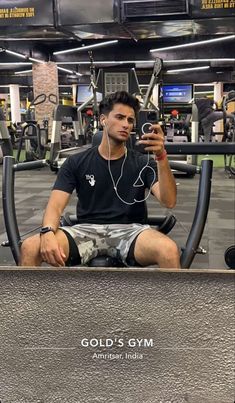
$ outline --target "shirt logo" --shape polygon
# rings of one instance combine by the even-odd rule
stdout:
[[[96,181],[95,180],[94,175],[88,175],[87,173],[86,178],[87,182],[88,181],[91,186],[94,186]]]

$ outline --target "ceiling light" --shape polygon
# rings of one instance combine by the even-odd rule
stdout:
[[[163,63],[164,65],[169,64],[181,64],[188,63],[209,62],[235,62],[235,58],[216,58],[212,59],[188,59],[180,60],[176,59],[172,60],[164,60]],[[98,66],[107,65],[113,65],[132,64],[143,64],[150,65],[150,66],[154,64],[154,60],[126,60],[124,61],[94,61],[94,65],[100,65]],[[60,62],[56,62],[57,65],[90,65],[90,61],[62,61]]]
[[[194,91],[194,94],[214,94],[214,91]]]
[[[221,41],[233,39],[235,38],[235,35],[231,35],[229,36],[228,36],[217,38],[207,40],[203,41],[193,42],[185,44],[171,46],[167,47],[152,49],[149,51],[152,52],[162,51],[176,49],[187,47],[196,46]]]
[[[22,74],[32,73],[32,69],[30,70],[25,70],[17,72],[14,72],[15,75]]]
[[[143,64],[150,64],[150,65],[154,63],[154,60],[147,60],[149,61],[143,60],[126,60],[124,61],[94,61],[94,65],[112,65],[131,64],[138,64],[136,63]],[[62,61],[64,62],[56,62],[57,65],[62,64],[66,65],[66,64],[70,65],[68,64],[74,65],[72,64],[79,65],[90,65],[90,61],[70,61],[72,62],[66,61]]]
[[[6,49],[5,48],[5,52],[12,55],[25,59],[29,59],[28,60],[40,63],[44,63],[44,61],[40,60],[30,57],[27,56],[23,54],[16,52]]]
[[[40,60],[30,57],[28,59],[35,62],[40,63],[46,63],[44,61]]]
[[[24,36],[23,40],[26,41],[48,41],[48,38],[36,37],[31,37],[25,38]],[[2,38],[5,41],[22,41],[22,39],[20,36],[19,38],[13,37],[6,37],[5,35],[4,39],[3,37],[0,37],[1,40]],[[50,41],[56,41],[64,39],[64,36],[60,36],[62,37],[49,37]],[[72,40],[75,38],[71,36],[72,37],[66,37],[66,39],[71,40]],[[56,32],[57,35],[61,33]]]
[[[91,45],[79,47],[77,48],[69,49],[62,51],[53,52],[54,55],[63,54],[77,51],[81,51],[95,48],[107,46],[113,44],[118,43],[118,40],[112,40],[114,41],[109,41],[98,43]]]
[[[70,74],[74,74],[78,76],[82,76],[82,74],[78,72],[76,72],[72,70],[66,69],[61,67],[57,67],[58,69],[59,70],[70,73]]]
[[[5,52],[12,55],[22,58],[26,59],[28,57],[24,55],[17,52],[11,51],[12,50],[5,49]]]
[[[17,66],[22,65],[20,66],[24,65],[22,66],[31,65],[32,65],[32,63],[26,62],[2,62],[1,61],[0,66],[7,66],[5,67],[10,66]]]
[[[209,59],[193,59],[173,60],[164,60],[163,64],[174,64],[187,63],[210,62],[235,62],[235,58],[213,58]]]
[[[181,69],[167,70],[166,72],[167,74],[174,73],[182,72],[191,71],[201,70],[205,70],[210,68],[210,66],[202,66],[200,67],[194,67]]]

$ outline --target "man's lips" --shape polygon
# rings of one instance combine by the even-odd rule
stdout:
[[[128,132],[124,131],[120,131],[118,132],[122,135],[128,136]]]

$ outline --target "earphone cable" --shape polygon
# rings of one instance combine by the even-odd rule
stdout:
[[[108,164],[108,168],[109,172],[112,182],[114,190],[119,200],[125,204],[129,205],[133,205],[136,203],[141,203],[147,200],[151,193],[151,189],[156,179],[156,173],[154,169],[149,165],[150,158],[150,154],[148,151],[148,158],[146,164],[142,167],[136,180],[132,186],[135,187],[140,187],[144,185],[144,183],[141,177],[142,172],[147,168],[151,169],[153,172],[153,179],[148,192],[145,198],[140,200],[134,199],[134,201],[133,202],[129,202],[125,200],[119,195],[118,190],[118,186],[123,174],[124,167],[127,156],[127,148],[125,151],[125,156],[121,166],[121,169],[119,177],[115,184],[115,181],[112,174],[110,161],[111,155],[111,148],[107,130],[106,127],[104,127],[107,137],[109,153]],[[135,185],[135,183],[137,183],[139,179],[143,183],[140,185]]]

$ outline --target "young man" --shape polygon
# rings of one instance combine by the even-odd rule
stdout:
[[[134,125],[139,109],[139,103],[137,99],[124,91],[108,95],[100,104],[100,121],[103,128],[103,134],[101,144],[68,158],[60,169],[47,206],[45,211],[40,235],[36,235],[25,240],[21,248],[21,266],[39,266],[42,262],[46,262],[53,266],[58,266],[85,264],[92,258],[98,255],[107,254],[121,259],[124,265],[139,265],[144,266],[157,264],[163,268],[180,268],[178,248],[175,243],[166,236],[144,224],[146,208],[145,199],[145,189],[150,187],[152,193],[161,204],[169,208],[174,208],[176,201],[176,184],[169,165],[164,145],[164,136],[160,126],[156,124],[152,125],[152,132],[142,136],[140,143],[144,145],[148,151],[154,154],[155,160],[134,150],[127,150],[126,144]],[[59,228],[60,217],[69,200],[74,188],[78,196],[77,213],[79,224],[72,227]]]

